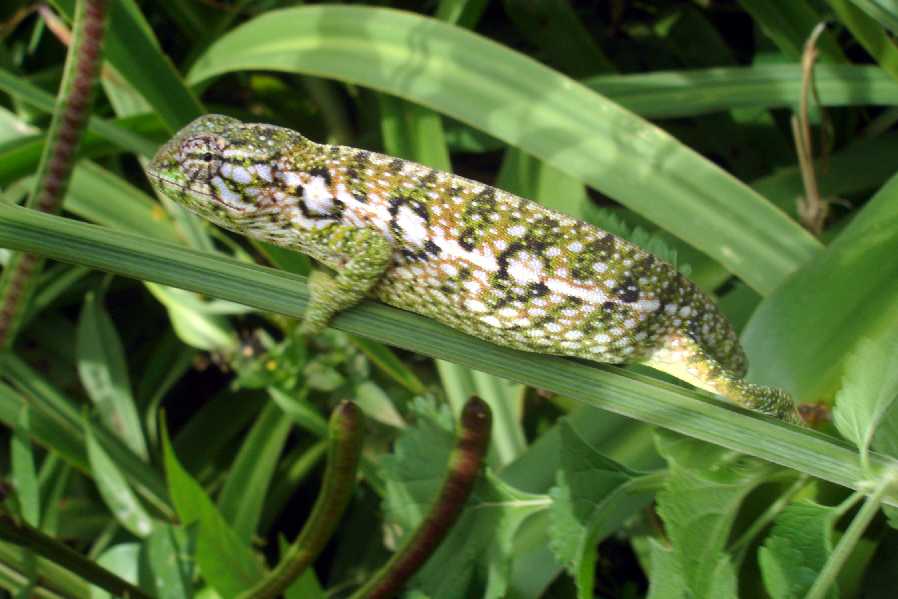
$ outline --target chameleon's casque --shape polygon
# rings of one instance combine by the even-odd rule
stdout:
[[[146,170],[156,190],[225,228],[306,253],[337,271],[334,277],[317,272],[311,280],[311,302],[303,325],[308,332],[322,329],[333,314],[371,295],[391,305],[419,313],[491,342],[523,350],[579,357],[599,362],[641,362],[757,410],[796,422],[795,410],[785,392],[743,382],[746,361],[735,334],[712,300],[669,264],[600,229],[493,187],[397,158],[352,148],[317,144],[288,129],[262,124],[245,124],[229,117],[209,115],[192,122],[163,147]]]

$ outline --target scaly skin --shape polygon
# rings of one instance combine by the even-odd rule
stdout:
[[[746,360],[734,331],[710,298],[668,264],[625,241],[595,227],[493,187],[407,161],[354,148],[316,144],[291,130],[263,124],[244,124],[227,116],[209,115],[195,120],[160,149],[147,171],[154,186],[161,193],[220,226],[308,254],[336,271],[335,277],[317,271],[310,279],[311,300],[302,327],[310,333],[323,329],[334,314],[367,296],[435,319],[474,336],[520,350],[570,356],[606,363],[643,363],[753,409],[799,423],[795,408],[784,391],[745,383]]]

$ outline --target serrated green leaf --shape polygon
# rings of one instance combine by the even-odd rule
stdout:
[[[667,433],[658,433],[658,450],[671,466],[663,490],[657,494],[658,512],[664,522],[676,558],[680,564],[687,589],[697,597],[735,597],[736,577],[726,548],[733,524],[742,501],[757,486],[764,483],[774,470],[771,465],[699,442],[674,436]]]
[[[552,548],[557,559],[571,571],[575,571],[582,556],[580,552],[583,538],[589,533],[587,526],[596,510],[609,493],[630,479],[632,475],[627,469],[601,454],[583,440],[566,421],[562,421],[560,429],[561,441],[561,467],[556,478],[556,486],[549,492],[554,502],[551,509],[552,521]]]
[[[84,424],[88,458],[93,476],[101,496],[115,518],[124,527],[138,537],[147,537],[154,529],[154,522],[137,498],[124,477],[116,465],[109,457],[105,450],[97,441],[89,422],[85,420]]]
[[[80,378],[100,417],[107,429],[113,432],[141,458],[148,460],[148,450],[131,390],[124,350],[114,324],[95,294],[91,292],[86,295],[79,320],[77,342],[78,370]]]
[[[824,566],[833,549],[833,528],[842,511],[835,508],[807,502],[788,505],[777,517],[773,528],[759,551],[759,564],[766,589],[774,599],[800,599],[804,597]],[[836,599],[838,595],[837,589],[831,588],[825,596],[829,599]]]
[[[646,599],[684,599],[687,595],[687,589],[682,567],[673,550],[663,546],[656,539],[649,539],[650,557],[651,564],[649,592]]]
[[[456,524],[435,553],[415,577],[408,587],[425,593],[434,599],[463,599],[474,596],[495,599],[505,597],[511,560],[514,553],[513,537],[523,520],[546,507],[547,499],[543,496],[522,493],[487,475],[476,486],[468,505]],[[386,486],[384,508],[389,520],[400,524],[407,534],[417,525],[428,510],[445,476],[449,454],[453,445],[450,415],[447,410],[439,410],[429,403],[419,399],[414,408],[417,418],[415,425],[404,430],[396,442],[394,454],[383,459],[380,471]]]
[[[887,338],[876,342],[866,338],[859,343],[856,352],[846,360],[844,383],[836,398],[833,414],[834,423],[842,435],[854,442],[865,455],[871,447],[898,459],[898,338]]]
[[[262,578],[264,571],[258,558],[247,545],[243,543],[218,510],[202,488],[180,464],[171,446],[167,433],[164,429],[162,436],[165,471],[171,497],[182,525],[197,524],[196,563],[205,581],[224,597],[234,596],[250,588]]]

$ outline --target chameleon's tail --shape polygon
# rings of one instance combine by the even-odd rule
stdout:
[[[752,384],[722,365],[711,352],[707,350],[688,334],[674,333],[667,338],[665,344],[656,350],[645,362],[650,367],[669,373],[702,389],[721,395],[735,403],[794,424],[803,424],[801,419],[788,393],[780,389]]]

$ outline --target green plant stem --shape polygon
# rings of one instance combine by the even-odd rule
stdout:
[[[449,458],[447,475],[432,507],[413,534],[385,565],[360,589],[349,599],[387,599],[395,595],[404,585],[424,564],[439,546],[459,517],[479,475],[484,457],[489,444],[492,421],[489,405],[478,397],[471,397],[462,410],[456,444]]]
[[[89,115],[94,82],[99,71],[106,18],[107,0],[80,0],[76,6],[72,44],[68,53],[54,115],[51,122],[32,191],[27,202],[28,207],[45,212],[54,213],[60,211],[70,177],[76,151]],[[44,258],[38,255],[18,253],[11,257],[0,279],[0,348],[8,348],[12,346],[44,263]]]
[[[739,409],[699,391],[692,391],[608,365],[590,364],[552,356],[520,352],[481,341],[422,316],[367,301],[334,317],[334,328],[422,354],[449,361],[569,397],[587,404],[782,465],[852,489],[870,476],[861,469],[857,451],[844,442],[823,434],[785,425]],[[0,246],[37,252],[62,261],[79,264],[133,278],[174,286],[299,319],[309,299],[304,277],[107,228],[0,204]],[[884,471],[893,461],[873,451],[869,463],[875,474]],[[883,501],[898,507],[898,492],[891,491]]]
[[[152,599],[150,595],[98,565],[67,546],[46,535],[38,529],[19,521],[6,513],[0,513],[0,536],[5,540],[24,547],[62,567],[78,575],[85,580],[119,597],[142,599]]]
[[[294,543],[287,549],[278,565],[255,586],[241,594],[238,599],[272,599],[280,595],[310,565],[323,549],[333,534],[350,499],[355,482],[364,434],[364,419],[361,411],[356,404],[346,401],[336,408],[330,420],[328,459],[322,487],[311,514]]]
[[[881,506],[883,498],[889,489],[898,483],[898,473],[891,471],[882,476],[872,494],[868,496],[864,503],[841,538],[808,592],[805,599],[824,599],[829,588],[836,582],[838,575],[861,538],[868,525],[877,514]]]

